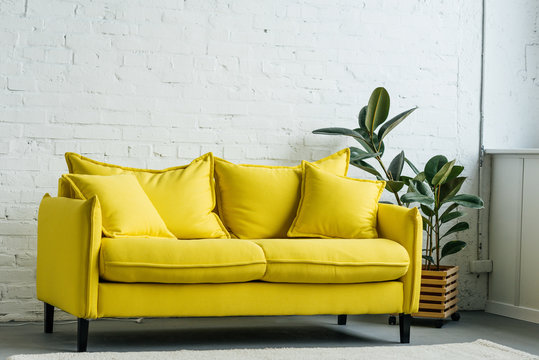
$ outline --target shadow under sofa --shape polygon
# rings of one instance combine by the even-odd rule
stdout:
[[[346,314],[400,314],[400,343],[409,343],[411,313],[418,311],[421,265],[422,225],[419,210],[379,203],[377,218],[378,239],[262,239],[258,240],[220,239],[174,241],[166,239],[157,244],[154,239],[137,238],[130,241],[139,245],[130,253],[119,239],[103,238],[101,213],[97,197],[86,200],[47,196],[40,205],[38,226],[37,297],[45,303],[45,332],[52,333],[54,306],[78,317],[77,351],[86,351],[90,319],[110,317],[162,317],[304,315],[332,314],[339,315],[339,324],[346,324]],[[191,260],[180,264],[172,254],[177,246],[185,246],[183,253],[195,254]],[[219,259],[220,252],[230,254],[221,262],[209,264],[204,261]]]

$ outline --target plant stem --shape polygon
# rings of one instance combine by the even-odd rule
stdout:
[[[430,240],[429,236],[430,230],[430,225],[427,224],[427,235],[426,248],[425,255],[428,256],[429,256],[429,246]],[[425,258],[425,263],[427,270],[429,263],[428,258],[426,260]]]
[[[439,212],[439,186],[435,188],[435,220],[436,232],[435,230],[436,239],[435,243],[436,245],[436,270],[440,270],[440,233]]]
[[[432,258],[433,246],[433,230],[434,230],[433,226],[430,226],[429,229],[429,234],[428,238],[429,244],[429,254],[430,258]],[[431,265],[432,265],[430,261],[429,260],[427,270],[430,270]],[[431,215],[429,218],[430,223],[432,224],[433,220],[433,218]]]

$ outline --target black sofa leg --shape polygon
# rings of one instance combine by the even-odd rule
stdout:
[[[81,318],[78,318],[77,343],[77,351],[80,352],[86,352],[87,348],[88,336],[89,324],[89,320]]]
[[[347,315],[338,315],[338,325],[346,325],[347,321]]]
[[[47,333],[53,333],[54,313],[54,306],[44,302],[44,332]]]
[[[400,339],[400,343],[410,343],[410,330],[411,320],[412,318],[410,314],[401,314],[403,313],[399,314],[399,321]]]

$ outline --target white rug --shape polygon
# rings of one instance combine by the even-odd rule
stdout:
[[[374,359],[381,360],[389,359],[394,360],[404,359],[425,360],[456,359],[487,359],[491,360],[534,359],[539,359],[539,357],[485,340],[476,340],[475,342],[450,344],[412,346],[414,345],[368,347],[305,348],[277,348],[255,349],[213,350],[207,351],[192,350],[144,352],[131,352],[69,353],[60,353],[29,355],[17,355],[9,357],[8,360],[65,360],[69,359],[78,360],[183,360],[274,360],[278,359],[287,360],[360,360]]]

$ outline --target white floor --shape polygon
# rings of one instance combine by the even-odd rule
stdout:
[[[88,351],[156,351],[186,349],[219,349],[285,347],[338,347],[392,345],[399,346],[398,326],[387,325],[387,316],[380,315],[349,316],[347,326],[338,326],[336,316],[313,316],[206,318],[146,319],[139,323],[129,319],[91,321]],[[488,340],[520,350],[539,355],[539,325],[478,311],[474,312],[463,312],[460,322],[448,321],[441,329],[435,328],[431,321],[419,319],[414,320],[411,330],[411,344],[430,344],[474,341],[479,338]],[[0,360],[13,354],[63,352],[75,351],[76,345],[76,323],[63,321],[55,325],[54,334],[43,334],[43,323],[0,323]]]

